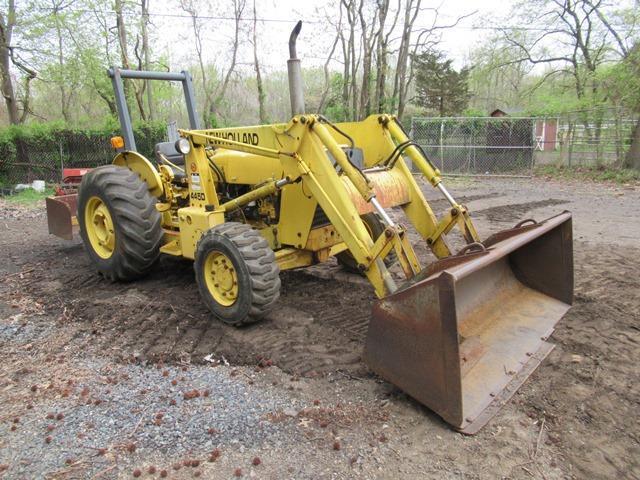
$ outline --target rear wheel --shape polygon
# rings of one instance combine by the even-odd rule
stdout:
[[[271,311],[279,297],[280,287],[279,269],[274,254],[267,241],[255,230],[245,224],[234,222],[228,222],[212,228],[205,233],[198,242],[194,265],[199,292],[204,302],[216,318],[226,323],[237,326],[255,322]]]
[[[81,234],[86,251],[100,273],[111,280],[132,280],[144,276],[151,268],[158,258],[160,245],[162,238],[161,217],[155,206],[156,200],[150,194],[146,183],[130,170],[112,165],[95,168],[83,176],[78,195],[78,212],[77,216]]]
[[[374,241],[384,232],[385,228],[379,217],[374,213],[369,213],[361,216],[367,230]],[[353,256],[350,251],[346,250],[336,255],[339,264],[343,266],[344,269],[352,273],[364,274],[358,268],[358,264],[356,260]],[[395,252],[391,251],[384,260],[385,266],[389,268],[397,261],[397,256]]]

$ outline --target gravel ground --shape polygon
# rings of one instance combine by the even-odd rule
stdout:
[[[90,460],[90,467],[83,470],[83,474],[92,475],[110,466],[110,455],[123,455],[128,458],[117,465],[116,472],[123,473],[133,465],[142,465],[158,453],[172,457],[193,457],[205,463],[205,453],[227,445],[246,455],[249,463],[251,452],[268,442],[277,448],[283,445],[274,437],[283,430],[269,420],[269,415],[288,415],[295,418],[303,406],[301,402],[283,398],[269,385],[256,386],[233,379],[235,375],[250,376],[243,369],[215,368],[158,368],[139,365],[115,367],[104,361],[83,361],[84,378],[70,378],[63,384],[33,385],[38,389],[62,390],[59,397],[47,402],[48,413],[28,411],[19,418],[15,432],[5,425],[3,434],[11,445],[11,451],[2,451],[0,462],[18,465],[11,474],[26,478],[36,478],[40,472],[64,468],[66,462],[81,464]],[[48,447],[44,450],[41,445],[49,439]],[[100,449],[107,449],[103,455]]]
[[[215,363],[210,366],[120,365],[94,358],[68,358],[64,355],[45,359],[56,371],[46,383],[31,383],[31,378],[40,376],[34,368],[23,366],[17,369],[3,391],[12,390],[12,398],[20,397],[11,410],[3,412],[0,428],[0,464],[6,465],[6,478],[133,478],[139,470],[149,476],[150,467],[158,477],[163,469],[172,478],[212,477],[221,478],[244,476],[263,478],[265,464],[269,470],[268,478],[315,478],[316,465],[281,466],[281,460],[296,443],[305,443],[309,449],[323,449],[327,466],[337,461],[343,467],[358,468],[358,462],[372,450],[384,449],[385,437],[364,449],[341,451],[343,438],[350,438],[348,429],[343,436],[339,431],[358,422],[355,418],[365,416],[377,423],[387,418],[383,408],[362,402],[335,403],[336,395],[328,400],[312,399],[305,393],[308,380],[291,377],[274,368],[233,367]],[[29,343],[23,344],[24,334],[11,337],[15,348],[29,350]]]

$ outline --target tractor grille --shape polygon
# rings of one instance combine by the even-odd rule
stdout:
[[[327,225],[331,223],[322,208],[317,204],[313,219],[311,229]]]

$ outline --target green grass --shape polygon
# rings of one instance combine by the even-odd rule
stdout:
[[[46,188],[44,192],[37,192],[30,188],[28,188],[17,193],[9,196],[3,197],[7,202],[28,205],[34,204],[44,199],[48,196],[53,194],[54,192],[53,188]]]
[[[626,184],[633,183],[631,184],[640,183],[640,171],[631,169],[617,168],[608,166],[592,167],[569,167],[553,165],[542,165],[536,167],[534,172],[536,176],[561,178],[575,180],[583,180],[607,183]]]

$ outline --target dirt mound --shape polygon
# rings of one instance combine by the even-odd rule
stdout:
[[[569,203],[569,200],[553,199],[549,199],[547,200],[535,201],[531,202],[497,206],[475,211],[473,215],[482,215],[492,222],[515,223],[525,218],[524,215],[536,209]]]

